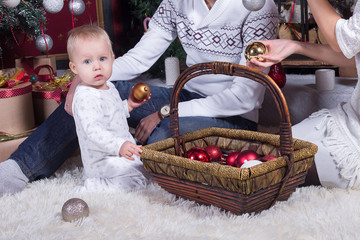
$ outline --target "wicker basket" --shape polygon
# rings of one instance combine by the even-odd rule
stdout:
[[[286,102],[280,89],[268,75],[254,69],[234,64],[218,62],[197,64],[187,69],[179,76],[174,86],[170,101],[171,112],[170,117],[171,138],[144,146],[141,156],[145,169],[152,174],[154,180],[167,191],[176,195],[202,204],[213,205],[237,214],[257,212],[270,208],[278,200],[286,200],[299,184],[303,183],[307,172],[314,162],[314,156],[317,151],[317,146],[308,142],[292,138],[290,119]],[[185,134],[179,136],[178,108],[178,96],[185,83],[195,77],[204,74],[221,74],[245,77],[263,84],[271,93],[277,105],[281,118],[279,135],[250,131],[219,128],[207,128]],[[255,151],[260,155],[274,154],[278,158],[249,168],[237,168],[229,166],[191,160],[183,157],[184,153],[192,147],[205,147],[209,145],[216,145],[226,151],[240,151],[250,149]]]

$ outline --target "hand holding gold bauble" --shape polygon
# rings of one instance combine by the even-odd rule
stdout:
[[[255,58],[260,61],[262,61],[265,59],[260,58],[259,55],[266,55],[267,53],[267,48],[263,43],[259,42],[254,42],[250,44],[249,44],[246,49],[245,52],[245,57],[247,61],[249,61],[253,58]]]

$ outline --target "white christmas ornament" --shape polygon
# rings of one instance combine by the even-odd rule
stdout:
[[[64,0],[43,0],[43,6],[46,11],[50,13],[57,13],[61,11],[64,5]]]
[[[257,11],[261,9],[265,4],[266,0],[242,0],[244,7],[250,11]]]
[[[21,0],[4,0],[0,2],[2,6],[3,5],[5,7],[11,8],[15,8],[19,5],[20,1]]]
[[[258,160],[251,160],[249,161],[244,161],[246,162],[242,165],[241,166],[240,168],[249,168],[256,165],[261,164],[262,162]]]
[[[36,38],[35,45],[38,50],[43,53],[45,53],[50,50],[53,46],[53,41],[51,37],[49,35],[45,34],[46,35],[40,35]]]
[[[64,221],[68,222],[72,222],[83,219],[84,218],[89,216],[89,209],[88,205],[84,200],[77,198],[71,198],[65,202],[62,208],[62,214]]]
[[[69,0],[69,9],[70,13],[73,13],[73,15],[81,15],[85,10],[85,3],[81,0]]]

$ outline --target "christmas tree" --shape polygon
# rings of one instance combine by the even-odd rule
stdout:
[[[0,23],[1,39],[13,44],[17,44],[22,39],[18,39],[20,36],[35,37],[42,34],[42,31],[45,31],[45,27],[46,21],[45,13],[46,13],[42,7],[42,0],[21,0],[23,1],[15,0],[0,0]]]
[[[167,57],[172,56],[179,58],[181,65],[184,65],[186,56],[185,52],[182,47],[179,41],[175,40],[169,47],[167,50],[160,58],[152,67],[148,72],[155,77],[164,77],[164,62]],[[163,0],[130,0],[130,4],[132,7],[132,13],[138,20],[141,25],[146,17],[150,17],[154,14],[156,10],[162,1]]]

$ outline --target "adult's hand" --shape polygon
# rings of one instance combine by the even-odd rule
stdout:
[[[293,54],[297,51],[298,45],[296,41],[285,39],[274,39],[276,40],[261,41],[268,49],[268,54],[264,55],[259,55],[259,57],[264,59],[264,61],[260,61],[254,58],[251,59],[247,64],[248,66],[256,68],[260,70],[262,70],[282,61],[284,59]]]
[[[159,116],[158,112],[154,112],[154,113],[142,119],[138,125],[135,130],[135,138],[141,143],[145,145],[150,135],[153,131],[157,125],[161,120]]]
[[[80,82],[80,78],[77,76],[75,76],[73,80],[69,90],[66,97],[65,104],[64,108],[67,113],[72,116],[73,116],[72,111],[72,103],[74,95],[75,90],[77,86]]]

